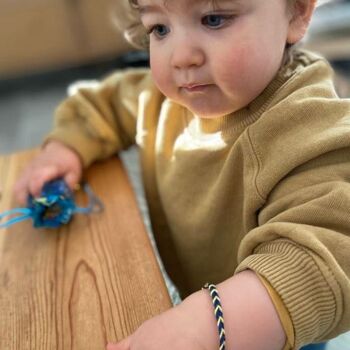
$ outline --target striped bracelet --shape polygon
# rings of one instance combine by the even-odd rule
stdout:
[[[224,321],[223,312],[219,295],[216,287],[214,284],[206,283],[203,289],[208,289],[211,297],[214,308],[214,312],[217,323],[218,330],[219,336],[219,350],[225,350],[226,341],[224,325]]]

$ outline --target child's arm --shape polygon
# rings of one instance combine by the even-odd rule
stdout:
[[[150,110],[141,110],[148,115],[158,115],[157,111],[160,107],[161,101],[161,95],[152,80],[148,69],[131,69],[124,71],[119,71],[109,76],[101,82],[81,82],[70,87],[71,96],[61,103],[55,111],[55,127],[46,138],[58,140],[76,151],[81,157],[84,169],[95,161],[105,159],[135,144],[135,140],[137,129],[137,121],[141,111],[139,107],[141,99],[143,105],[147,99],[147,105]]]
[[[282,350],[285,344],[286,337],[277,313],[267,291],[254,272],[246,270],[225,281],[217,286],[220,295],[224,316],[226,335],[226,350]],[[217,327],[212,302],[207,290],[201,290],[187,298],[178,306],[144,323],[134,334],[115,345],[111,344],[107,346],[107,350],[161,350],[165,349],[178,350],[190,349],[195,350],[211,350],[219,348]]]
[[[136,131],[136,124],[138,109],[138,99],[144,90],[153,91],[154,87],[150,80],[148,69],[135,69],[122,72],[118,72],[108,77],[100,83],[91,84],[80,84],[76,86],[71,96],[62,102],[57,109],[55,115],[55,127],[47,137],[45,145],[33,162],[29,165],[16,184],[14,190],[16,198],[21,204],[25,204],[27,196],[30,193],[35,196],[39,195],[42,187],[45,182],[60,176],[64,177],[71,189],[80,180],[83,168],[87,167],[94,161],[106,158],[134,143]]]

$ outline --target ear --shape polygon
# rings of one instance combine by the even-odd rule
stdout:
[[[294,44],[301,40],[304,36],[307,30],[313,13],[317,2],[317,0],[296,0],[293,9],[292,7],[291,20],[290,18],[287,40],[287,44]]]

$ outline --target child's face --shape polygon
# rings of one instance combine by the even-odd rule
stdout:
[[[213,118],[234,112],[247,105],[259,95],[273,78],[281,65],[290,28],[286,0],[217,0],[218,7],[214,8],[209,0],[166,0],[139,0],[142,23],[150,32],[150,53],[152,74],[159,89],[168,97],[186,107],[199,117]]]

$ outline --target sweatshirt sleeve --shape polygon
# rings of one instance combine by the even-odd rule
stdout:
[[[120,71],[111,75],[101,82],[95,82],[79,83],[70,87],[71,95],[59,105],[55,113],[54,130],[47,136],[46,141],[52,139],[60,141],[77,152],[80,156],[85,168],[96,160],[104,159],[130,146],[135,143],[137,119],[146,108],[143,104],[145,95],[153,97],[147,99],[149,104],[161,103],[162,96],[153,83],[148,69],[130,69],[125,71]]]
[[[307,343],[323,341],[334,337],[350,329],[350,177],[350,118],[347,114],[333,118],[326,109],[318,110],[322,105],[318,99],[303,115],[293,112],[297,116],[292,121],[293,125],[288,125],[288,118],[279,117],[279,122],[273,124],[268,121],[255,130],[250,130],[249,141],[257,166],[254,183],[262,204],[257,214],[257,226],[248,233],[241,242],[236,273],[249,268],[265,278],[282,300],[292,320],[295,337],[294,350]],[[269,128],[269,137],[263,137],[262,127]],[[336,104],[329,103],[327,108],[339,109]],[[319,121],[321,115],[329,116]]]

